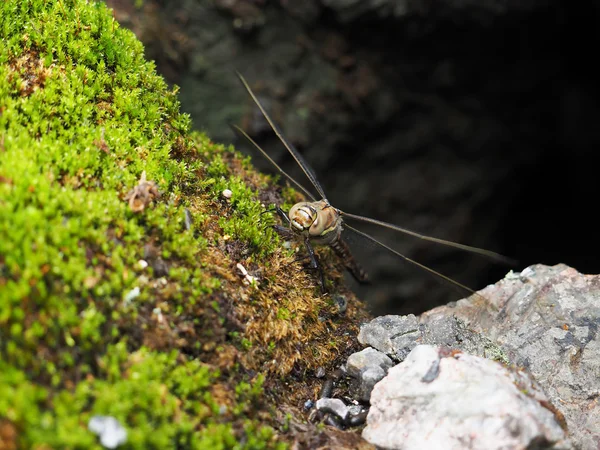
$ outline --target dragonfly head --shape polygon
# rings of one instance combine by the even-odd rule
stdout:
[[[318,210],[313,203],[301,202],[294,205],[290,210],[289,214],[290,224],[293,230],[298,233],[303,233],[310,232],[310,229],[316,221],[318,225]]]
[[[341,220],[338,210],[333,207],[325,200],[317,202],[301,202],[296,204],[291,208],[289,213],[290,223],[293,230],[298,233],[308,234],[311,237],[323,237],[331,231],[339,229],[338,225]]]

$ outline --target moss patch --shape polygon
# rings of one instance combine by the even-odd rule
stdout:
[[[0,3],[0,294],[0,446],[19,448],[98,448],[98,438],[87,429],[88,420],[95,415],[112,415],[126,427],[129,436],[124,448],[279,448],[293,439],[277,419],[275,404],[297,406],[319,388],[306,376],[319,366],[332,367],[355,346],[352,337],[365,313],[352,297],[345,316],[340,316],[331,298],[321,295],[314,276],[294,262],[294,250],[284,250],[271,226],[275,221],[260,200],[283,197],[269,178],[254,172],[248,159],[190,130],[190,118],[180,112],[175,89],[170,91],[151,63],[144,60],[142,46],[130,32],[121,28],[104,4],[84,1],[8,0]],[[321,252],[332,288],[348,296],[330,251]],[[258,281],[248,283],[238,265]]]

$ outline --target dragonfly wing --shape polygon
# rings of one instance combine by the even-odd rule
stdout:
[[[318,181],[313,170],[291,143],[286,140],[282,133],[270,117],[256,96],[253,92],[244,78],[239,72],[235,72],[243,85],[265,118],[276,135],[301,168],[307,177],[320,195],[322,199],[326,199],[325,193],[322,187]],[[298,183],[294,181],[294,184],[298,185]]]

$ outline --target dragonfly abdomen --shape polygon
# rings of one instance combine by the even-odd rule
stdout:
[[[341,260],[346,268],[359,283],[365,283],[369,282],[369,278],[367,272],[360,266],[351,253],[350,249],[346,242],[341,237],[330,243],[329,245]]]

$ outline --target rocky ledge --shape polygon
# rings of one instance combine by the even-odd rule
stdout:
[[[552,266],[533,265],[518,273],[511,272],[499,282],[466,299],[433,309],[419,316],[382,316],[362,325],[358,340],[368,348],[351,356],[346,364],[347,372],[353,379],[352,389],[356,400],[370,399],[370,406],[362,436],[378,448],[395,449],[440,448],[464,448],[465,442],[469,442],[469,448],[542,448],[546,449],[597,448],[600,444],[600,384],[600,339],[598,335],[600,320],[600,275],[584,275],[564,264]]]

